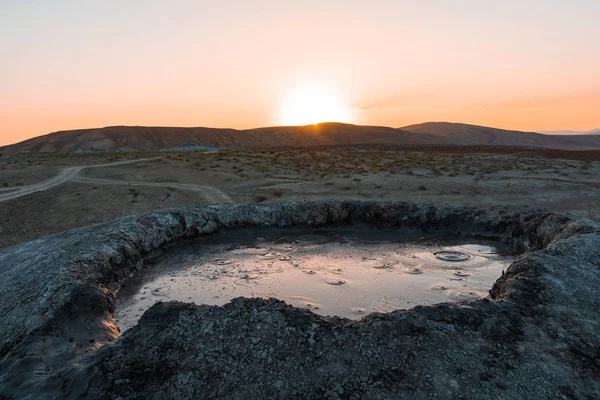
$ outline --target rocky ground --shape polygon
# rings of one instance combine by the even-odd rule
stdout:
[[[594,295],[600,283],[600,223],[548,212],[349,201],[321,201],[247,205],[225,205],[157,211],[51,236],[0,251],[0,313],[0,398],[272,398],[561,399],[591,399],[600,397],[600,317],[600,300]],[[142,266],[141,261],[155,251],[182,240],[219,231],[254,226],[320,226],[361,223],[390,228],[402,227],[455,234],[497,237],[516,248],[528,249],[495,284],[488,298],[467,303],[426,306],[384,315],[370,315],[358,321],[321,317],[274,300],[238,299],[223,307],[160,302],[145,313],[139,324],[121,336],[112,316],[115,292],[123,280]]]

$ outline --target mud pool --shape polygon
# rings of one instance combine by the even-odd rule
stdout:
[[[371,312],[385,313],[420,305],[474,300],[485,296],[494,283],[515,258],[500,242],[469,237],[424,237],[412,232],[365,230],[289,231],[270,230],[262,232],[256,230],[235,235],[216,235],[201,241],[172,248],[146,262],[143,269],[125,283],[117,295],[117,309],[115,317],[122,331],[132,327],[146,310],[156,302],[174,300],[199,304],[222,305],[237,297],[278,298],[296,307],[309,309],[318,314],[357,319]]]

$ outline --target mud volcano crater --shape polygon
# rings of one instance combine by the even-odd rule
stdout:
[[[0,398],[432,398],[597,398],[600,393],[600,301],[596,293],[600,283],[600,223],[540,211],[443,207],[403,203],[322,201],[250,205],[225,205],[157,211],[58,234],[0,251],[0,333]],[[256,261],[243,252],[255,248],[260,257],[277,257],[277,263],[308,262],[315,253],[301,253],[312,244],[278,240],[287,235],[339,235],[336,248],[344,250],[337,261],[351,258],[355,242],[339,240],[340,229],[389,235],[413,235],[411,241],[422,241],[431,260],[450,265],[448,274],[436,278],[443,292],[456,282],[470,281],[477,271],[455,266],[477,255],[473,250],[505,247],[507,257],[488,293],[437,304],[396,306],[384,309],[350,305],[338,315],[358,307],[368,311],[359,319],[319,315],[318,302],[300,292],[302,285],[293,289],[311,300],[296,304],[286,296],[240,297],[212,305],[173,301],[150,303],[122,334],[117,319],[124,308],[121,299],[135,298],[149,281],[135,283],[136,278],[152,276],[152,270],[190,251],[190,263],[177,264],[175,270],[191,274],[204,247],[216,272],[226,270],[218,279],[225,279],[236,265],[232,279],[250,280],[269,264],[262,263],[255,272],[240,260]],[[391,288],[401,284],[396,279],[433,273],[421,262],[411,266],[393,239],[372,246],[373,256],[363,256],[367,273],[387,273],[382,282],[392,281]],[[335,290],[363,283],[365,276],[343,276],[345,268],[320,261],[307,269]],[[249,243],[218,243],[250,232],[255,234]],[[443,242],[448,235],[463,239],[458,243]],[[499,243],[493,246],[471,241],[475,238]],[[160,286],[147,288],[160,294]],[[267,235],[277,230],[275,240]],[[165,273],[163,279],[178,279]]]
[[[116,298],[115,320],[123,331],[136,324],[142,313],[156,302],[175,300],[200,304],[224,305],[236,297],[280,299],[293,306],[310,310],[321,315],[358,319],[372,312],[385,313],[417,306],[452,301],[467,301],[485,297],[494,283],[515,258],[510,248],[501,242],[483,238],[446,236],[437,231],[429,232],[413,229],[378,229],[365,224],[340,224],[319,228],[240,228],[233,231],[202,236],[197,240],[176,246],[146,259],[140,272],[123,282]]]

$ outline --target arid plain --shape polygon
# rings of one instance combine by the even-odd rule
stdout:
[[[0,157],[0,247],[5,247],[69,229],[110,220],[118,217],[161,208],[231,202],[238,203],[272,202],[308,199],[331,199],[374,200],[489,207],[523,206],[549,210],[599,220],[600,216],[600,150],[579,151],[517,148],[494,146],[371,146],[225,148],[197,151],[106,152],[4,155]]]

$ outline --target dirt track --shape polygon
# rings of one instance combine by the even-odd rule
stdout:
[[[0,202],[19,198],[37,192],[44,191],[69,181],[74,181],[82,183],[117,185],[141,186],[162,187],[173,187],[184,190],[189,190],[201,192],[209,202],[220,203],[229,203],[233,201],[222,191],[211,186],[205,185],[198,185],[169,183],[124,181],[87,178],[78,176],[83,169],[93,168],[110,167],[143,162],[161,159],[162,157],[149,158],[123,161],[87,166],[83,166],[67,167],[61,170],[58,175],[50,179],[37,183],[15,189],[11,188],[0,189],[9,193],[0,194]]]
[[[233,200],[222,191],[214,187],[207,185],[202,185],[188,184],[155,182],[133,181],[127,181],[103,179],[99,179],[77,176],[74,180],[75,182],[102,185],[119,185],[136,186],[159,187],[163,187],[200,192],[209,203],[231,203]]]
[[[77,176],[84,167],[69,167],[64,169],[56,176],[48,180],[39,183],[26,186],[0,195],[0,202],[15,199],[37,192],[46,190],[64,183]]]

